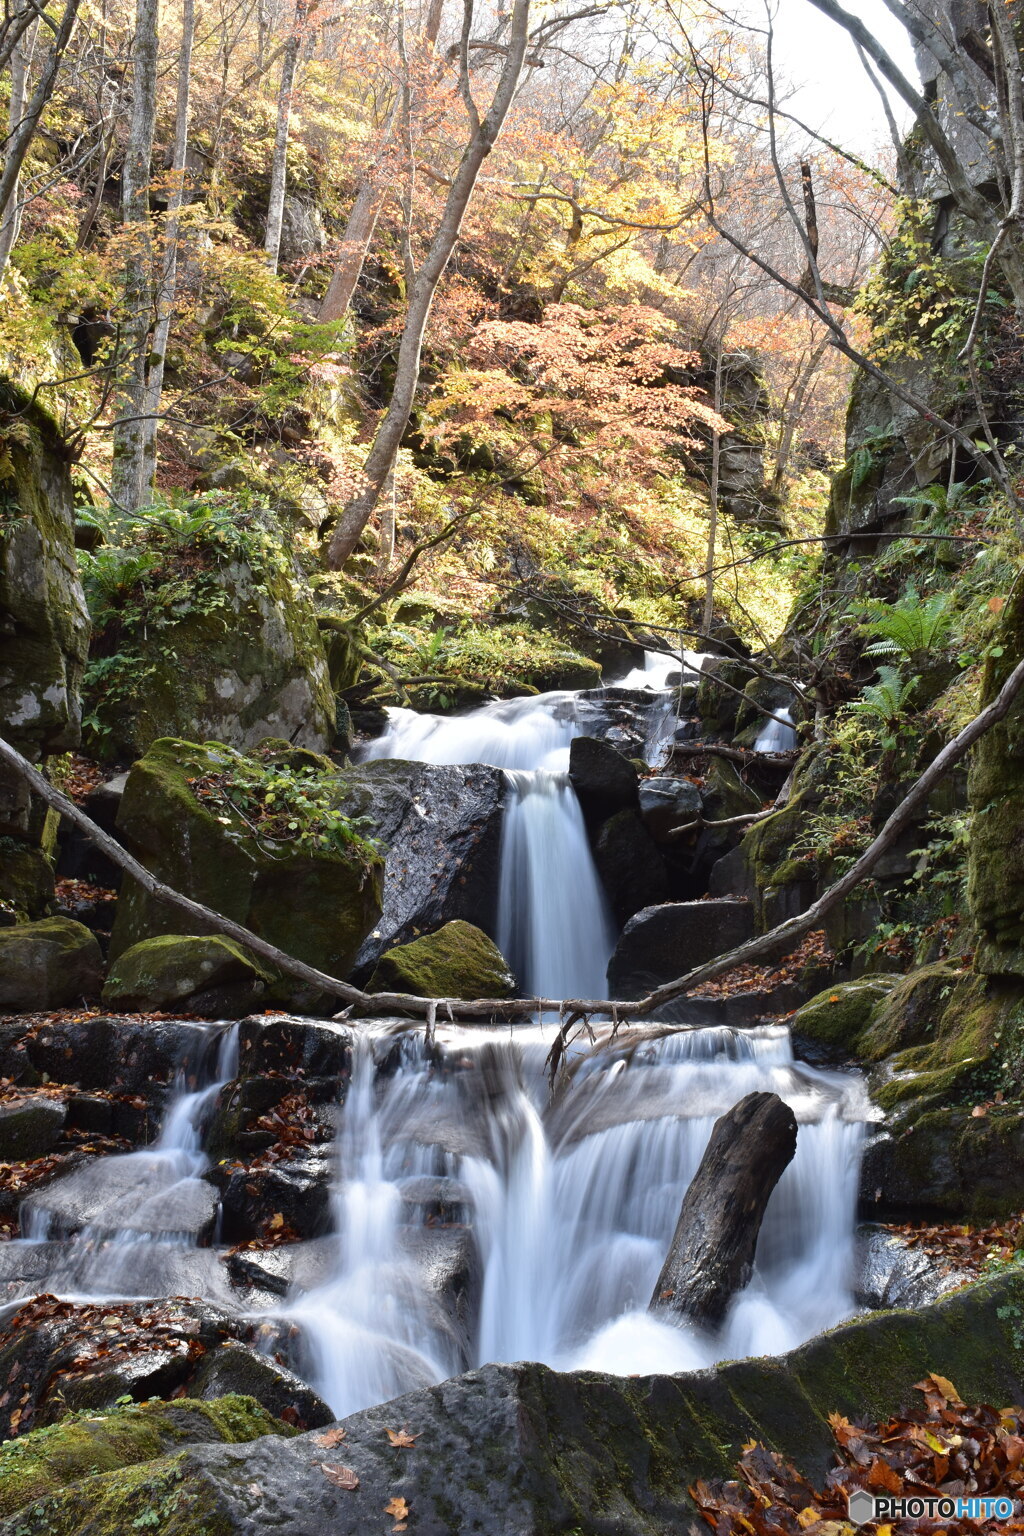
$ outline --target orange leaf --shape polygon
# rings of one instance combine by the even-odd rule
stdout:
[[[416,1440],[419,1436],[411,1436],[405,1431],[396,1431],[389,1429],[385,1430],[391,1445],[395,1447],[410,1448],[414,1446]]]
[[[314,1443],[325,1448],[333,1448],[342,1442],[346,1437],[346,1430],[338,1425],[314,1437]]]
[[[902,1490],[902,1484],[900,1479],[892,1468],[882,1458],[876,1458],[872,1464],[868,1474],[867,1480],[869,1487],[883,1488],[894,1494],[899,1494]]]
[[[997,596],[990,598],[987,605],[990,611],[994,613],[1000,613],[1005,606],[1005,599]]]
[[[396,1496],[391,1499],[388,1504],[384,1506],[384,1512],[388,1514],[395,1520],[405,1520],[409,1512],[409,1508],[405,1498]]]
[[[947,1402],[956,1403],[961,1403],[962,1399],[953,1384],[946,1378],[933,1372],[929,1378]]]

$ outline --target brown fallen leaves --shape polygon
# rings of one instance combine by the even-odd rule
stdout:
[[[799,1536],[807,1530],[814,1536],[852,1536],[847,1514],[847,1496],[856,1489],[911,1496],[918,1491],[954,1496],[1001,1495],[1017,1498],[1024,1492],[1024,1411],[1020,1408],[967,1407],[950,1381],[934,1372],[916,1386],[923,1395],[925,1407],[881,1423],[856,1425],[837,1413],[829,1416],[838,1447],[837,1465],[827,1476],[824,1489],[816,1490],[785,1458],[754,1441],[743,1448],[739,1469],[742,1481],[699,1481],[690,1491],[708,1525],[719,1536]],[[1015,1517],[1008,1521],[961,1522],[897,1521],[890,1526],[867,1526],[879,1536],[928,1531],[1000,1533],[1024,1532],[1024,1519]]]
[[[962,1271],[965,1280],[981,1272],[990,1262],[1008,1263],[1024,1246],[1024,1215],[1018,1214],[1001,1223],[978,1228],[965,1225],[886,1224],[885,1230],[893,1232],[909,1245],[922,1249],[943,1272]]]
[[[316,1444],[326,1449],[334,1448],[347,1438],[346,1430],[340,1426],[335,1426],[313,1437]]]
[[[390,1443],[393,1447],[412,1448],[419,1437],[418,1435],[409,1435],[404,1429],[400,1431],[395,1431],[386,1427],[385,1432],[389,1439]]]
[[[340,1488],[351,1491],[357,1489],[360,1481],[358,1476],[353,1469],[339,1464],[333,1465],[321,1462],[320,1467],[323,1474],[331,1483]]]
[[[409,1507],[405,1498],[396,1496],[391,1499],[384,1507],[384,1512],[389,1515],[397,1522],[392,1528],[393,1532],[401,1532],[407,1529],[407,1519],[409,1512]]]
[[[703,984],[695,995],[721,997],[739,995],[754,992],[769,992],[786,983],[801,979],[806,970],[826,967],[835,959],[823,930],[818,930],[807,935],[796,949],[782,961],[774,965],[747,965],[736,967],[721,979]]]

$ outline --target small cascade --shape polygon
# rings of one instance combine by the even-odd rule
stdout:
[[[568,1092],[552,1104],[543,1070],[551,1030],[440,1030],[433,1052],[411,1030],[404,1038],[399,1069],[374,1078],[374,1049],[393,1060],[394,1034],[363,1035],[345,1113],[337,1190],[337,1275],[330,1283],[283,1307],[305,1338],[304,1369],[339,1416],[486,1361],[540,1360],[562,1369],[588,1368],[628,1373],[696,1368],[726,1357],[780,1352],[851,1314],[857,1177],[864,1122],[870,1114],[863,1084],[855,1075],[817,1071],[794,1061],[787,1029],[767,1026],[750,1030],[696,1029],[602,1050],[580,1061]],[[778,1092],[793,1108],[800,1126],[797,1155],[771,1199],[759,1243],[756,1273],[716,1338],[650,1315],[648,1303],[674,1230],[683,1193],[696,1169],[717,1116],[754,1089]],[[472,1227],[411,1224],[403,1190],[428,1178],[458,1182]],[[474,1325],[466,1337],[430,1286],[450,1241],[462,1245],[464,1274],[476,1275]]]
[[[236,1075],[238,1059],[238,1025],[212,1032],[197,1071],[199,1086],[191,1086],[183,1068],[177,1073],[159,1136],[150,1148],[88,1164],[24,1203],[21,1215],[24,1240],[37,1243],[66,1239],[55,1246],[55,1266],[48,1279],[49,1288],[62,1294],[86,1297],[160,1296],[206,1284],[205,1294],[224,1288],[209,1250],[198,1252],[199,1238],[215,1224],[218,1205],[215,1189],[203,1176],[210,1164],[202,1148],[204,1129],[222,1086]]]
[[[773,754],[789,752],[796,746],[796,731],[791,712],[787,707],[775,712],[765,723],[756,739],[755,750],[762,753]]]
[[[509,770],[567,770],[570,741],[580,733],[576,709],[576,695],[570,692],[555,692],[531,697],[490,703],[466,715],[448,716],[421,714],[402,708],[388,709],[388,727],[382,736],[371,743],[364,755],[366,759],[394,758],[440,764],[483,763]]]
[[[617,937],[604,891],[591,856],[582,813],[567,775],[543,770],[507,772],[511,793],[503,824],[497,939],[524,996],[602,998],[607,990],[606,970]]]
[[[643,666],[634,668],[621,679],[616,679],[612,686],[623,689],[664,691],[678,682],[696,682],[709,654],[683,649],[681,655],[667,655],[661,652],[645,651]]]

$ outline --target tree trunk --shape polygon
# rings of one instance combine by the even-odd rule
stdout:
[[[696,1174],[684,1197],[671,1246],[652,1296],[651,1311],[667,1310],[706,1329],[717,1330],[724,1322],[732,1299],[750,1282],[758,1236],[769,1198],[796,1151],[797,1123],[793,1110],[774,1093],[753,1092],[717,1120]]]
[[[265,239],[264,246],[270,271],[277,272],[286,188],[289,122],[293,89],[307,8],[307,0],[296,0],[291,32],[284,50],[278,100],[278,112],[272,166]]]
[[[12,96],[11,131],[7,139],[3,170],[0,176],[0,227],[4,232],[4,242],[0,249],[0,284],[3,278],[17,231],[20,214],[18,203],[20,174],[40,117],[53,92],[59,68],[75,26],[80,0],[66,0],[65,10],[33,94],[27,105],[23,105],[16,124],[13,117],[13,77]],[[12,76],[14,67],[14,55],[26,37],[28,30],[21,30],[11,54]]]
[[[351,555],[385,485],[409,420],[419,379],[422,343],[436,289],[453,251],[480,172],[504,124],[522,72],[528,42],[530,0],[515,0],[503,67],[489,110],[481,122],[471,110],[475,127],[449,191],[441,221],[426,258],[416,276],[399,349],[396,378],[390,403],[378,429],[363,468],[364,488],[344,509],[330,543],[328,564],[338,570]],[[468,98],[468,66],[463,62],[463,92]]]
[[[10,57],[10,94],[7,142],[12,141],[22,120],[27,98],[28,77],[38,24],[34,23],[20,37]],[[0,276],[4,272],[17,238],[21,220],[20,200],[20,175],[15,181],[0,227]]]
[[[162,274],[156,300],[156,323],[152,344],[147,389],[147,415],[143,425],[143,486],[151,487],[155,478],[157,441],[166,355],[175,297],[181,208],[185,201],[186,162],[188,149],[191,58],[195,26],[195,0],[183,0],[182,36],[179,54],[175,131],[172,165],[172,187],[165,227],[166,244]]]
[[[122,172],[122,220],[137,235],[125,253],[125,316],[119,369],[120,379],[119,415],[114,424],[111,498],[118,512],[133,514],[145,501],[144,458],[150,327],[153,316],[152,245],[149,203],[149,191],[156,110],[159,0],[137,0],[131,123],[128,148]]]
[[[712,458],[709,497],[709,519],[705,584],[705,597],[702,629],[705,635],[710,635],[714,616],[714,576],[718,513],[721,450],[721,434],[713,428],[712,439]],[[714,410],[720,414],[722,401],[722,376],[724,341],[724,330],[719,336],[716,350],[714,392]]]

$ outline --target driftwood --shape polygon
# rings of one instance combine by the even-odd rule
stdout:
[[[797,1147],[797,1123],[793,1110],[774,1093],[756,1092],[747,1096],[716,1121],[710,1140],[696,1174],[684,1196],[673,1240],[649,1305],[652,1311],[669,1311],[712,1331],[722,1326],[732,1300],[750,1281],[758,1236],[768,1200]]]
[[[673,743],[668,759],[677,757],[694,758],[704,756],[716,756],[749,766],[761,760],[766,760],[772,763],[784,763],[794,761],[799,755],[799,748],[776,753],[760,752],[753,749],[745,749],[730,747],[723,744],[706,742]]]
[[[638,1001],[555,999],[430,999],[401,994],[370,994],[285,954],[248,929],[161,883],[9,744],[0,738],[0,760],[16,771],[36,794],[85,833],[111,860],[157,898],[194,916],[198,931],[220,933],[236,940],[280,970],[368,1014],[408,1014],[425,1019],[441,1010],[447,1018],[520,1018],[538,1011],[552,1011],[564,1020],[548,1059],[557,1069],[574,1026],[596,1014],[618,1019],[649,1017],[654,1010],[739,966],[786,954],[865,878],[910,825],[934,788],[990,728],[1005,716],[1024,684],[1024,659],[1015,668],[993,701],[944,747],[916,781],[865,852],[842,878],[826,890],[804,913],[665,984]]]

